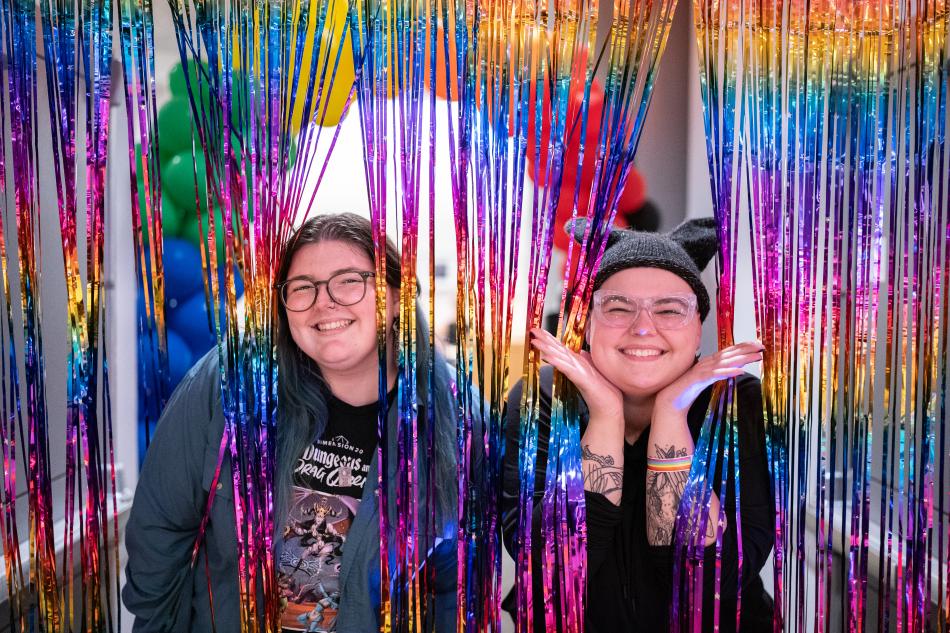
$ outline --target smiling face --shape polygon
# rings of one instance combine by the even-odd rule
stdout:
[[[316,301],[309,309],[302,312],[285,312],[291,337],[300,349],[317,364],[324,376],[378,370],[378,360],[376,340],[376,306],[374,286],[375,277],[369,276],[366,282],[366,291],[362,299],[353,305],[341,306],[331,300],[324,285],[320,285]],[[322,282],[341,271],[374,271],[374,265],[370,258],[356,246],[340,240],[328,240],[301,246],[294,255],[286,279],[290,280],[299,277],[307,277]],[[392,323],[398,311],[398,295],[391,287],[387,299],[387,325]],[[391,338],[391,328],[387,326],[387,333]]]
[[[701,322],[697,313],[686,325],[676,329],[658,329],[647,310],[642,310],[630,327],[618,327],[605,324],[592,315],[587,336],[593,363],[600,372],[626,395],[636,397],[648,397],[654,395],[677,379],[693,365],[701,340]],[[693,295],[691,288],[682,278],[670,272],[655,268],[629,268],[612,275],[601,286],[602,291],[613,292],[639,299],[665,297],[673,295]]]

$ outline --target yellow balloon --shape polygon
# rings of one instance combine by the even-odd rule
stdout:
[[[329,0],[322,35],[317,45],[315,36],[319,12],[318,8],[312,9],[308,19],[305,48],[302,55],[297,86],[293,99],[291,124],[294,132],[298,132],[304,123],[304,112],[311,69],[316,64],[309,117],[316,125],[335,126],[342,119],[344,108],[355,80],[355,73],[351,42],[346,21],[348,5],[346,0]],[[292,60],[288,83],[292,80],[294,69]]]
[[[385,71],[386,98],[393,99],[401,92],[403,84],[413,85],[414,70],[412,64],[412,41],[403,41],[401,48],[397,43],[394,34],[390,33],[385,37],[386,55],[386,65],[384,69],[376,68],[374,76],[377,78]],[[360,28],[360,32],[364,32],[366,27],[363,23],[363,2],[357,2],[355,19]],[[364,62],[364,74],[368,75],[370,66],[375,66],[375,62],[365,50],[366,58]],[[424,67],[428,67],[428,48],[425,57]],[[404,60],[400,69],[396,62],[400,58]],[[373,86],[373,93],[375,94],[377,86]]]

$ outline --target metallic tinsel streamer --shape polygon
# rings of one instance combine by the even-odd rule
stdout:
[[[340,53],[329,59],[345,33],[330,19],[335,2],[264,4],[235,0],[208,2],[173,0],[171,6],[182,63],[198,62],[197,80],[187,79],[193,125],[208,167],[206,173],[195,173],[195,193],[202,209],[221,209],[220,221],[210,212],[205,221],[198,212],[205,270],[205,292],[209,307],[209,328],[216,333],[223,407],[226,421],[217,476],[225,463],[234,489],[242,631],[279,630],[279,606],[275,583],[273,493],[277,383],[274,333],[276,315],[274,282],[283,247],[308,205],[303,204],[304,183],[314,167],[324,170],[313,156],[323,128],[318,125],[326,111],[317,106],[335,78]],[[295,100],[303,100],[302,126],[297,140],[305,152],[291,165],[290,152]],[[234,281],[235,265],[245,281],[245,311],[242,323],[238,320]],[[309,65],[309,74],[301,72],[302,58],[306,51],[329,63]],[[225,261],[218,261],[215,236],[224,233]],[[197,563],[202,535],[197,536],[192,563]]]
[[[152,4],[145,0],[120,0],[117,4],[123,73],[129,158],[130,193],[136,275],[144,298],[144,313],[139,314],[139,344],[148,344],[148,349],[139,352],[139,374],[149,400],[145,421],[146,446],[150,440],[152,418],[162,411],[171,391],[167,352],[167,334],[164,311],[163,233],[161,211],[162,193],[159,164],[159,147],[154,55],[155,46]]]
[[[580,347],[593,285],[589,284],[600,260],[613,219],[615,206],[637,147],[652,90],[657,65],[666,43],[675,2],[642,3],[618,1],[613,4],[609,30],[598,35],[599,18],[598,3],[580,2],[559,4],[554,29],[548,31],[543,5],[528,5],[517,17],[523,25],[521,57],[508,49],[514,77],[516,111],[514,116],[516,145],[534,153],[536,166],[546,162],[547,184],[534,190],[532,259],[529,274],[529,327],[539,327],[554,231],[565,230],[554,221],[566,167],[575,167],[573,214],[588,219],[587,235],[579,249],[573,242],[568,255],[561,306],[560,334],[574,349]],[[586,546],[584,522],[583,483],[580,467],[577,394],[560,376],[555,379],[546,478],[540,503],[541,570],[532,570],[530,553],[535,536],[532,516],[538,482],[533,481],[537,446],[538,356],[527,351],[522,419],[520,467],[522,486],[517,569],[519,631],[533,631],[533,601],[541,598],[545,605],[545,625],[548,630],[583,631]],[[595,153],[595,168],[588,208],[578,208],[581,169],[586,151]],[[540,121],[545,89],[550,93],[551,138],[528,144],[530,123],[535,126],[533,138],[541,139]],[[589,116],[588,101],[595,80],[603,83],[604,99],[599,121]],[[565,146],[573,140],[581,145],[576,165],[567,165]],[[584,147],[584,129],[596,125],[599,130],[596,147]],[[543,596],[532,596],[532,574],[542,573]],[[578,104],[571,94],[584,95]],[[498,179],[490,183],[500,190]]]
[[[384,238],[391,203],[387,179],[390,156],[398,156],[395,205],[403,242],[402,323],[410,318],[419,212],[425,69],[442,50],[449,93],[459,99],[448,111],[447,144],[450,158],[458,259],[456,318],[460,337],[456,355],[459,414],[458,630],[500,630],[500,542],[498,514],[500,483],[502,406],[508,387],[508,365],[519,249],[531,246],[529,324],[539,326],[554,232],[564,228],[555,223],[567,142],[591,124],[601,124],[596,152],[597,164],[590,207],[575,212],[592,220],[577,273],[567,282],[573,292],[564,299],[565,337],[578,346],[591,289],[586,282],[602,251],[615,203],[634,153],[672,13],[673,3],[616,2],[609,34],[598,42],[599,4],[575,0],[555,3],[553,13],[538,3],[360,2],[350,8],[370,208],[379,246]],[[540,527],[545,554],[541,571],[531,569],[538,358],[531,353],[522,439],[523,490],[518,563],[519,631],[532,628],[532,573],[543,574],[548,629],[579,630],[583,627],[584,563],[584,517],[576,403],[556,406]],[[390,490],[380,474],[381,507],[396,506],[397,526],[381,515],[382,568],[383,630],[426,628],[420,614],[427,590],[418,573],[421,534],[415,466],[417,422],[411,398],[400,390],[400,442],[393,501],[383,500]],[[599,121],[588,120],[587,97],[569,105],[571,92],[589,95],[595,77],[605,84],[605,104]],[[413,359],[413,327],[403,339],[402,384],[410,385],[416,364],[430,359]],[[548,175],[545,186],[534,185],[529,204],[525,179],[528,151]],[[434,132],[434,98],[429,96],[429,171],[431,179],[438,145]],[[532,213],[530,240],[520,232],[524,212]],[[377,275],[379,316],[384,313],[382,275]],[[544,115],[551,121],[550,138],[540,140]],[[386,473],[386,455],[380,453],[381,473]],[[556,393],[567,391],[559,381]]]
[[[4,48],[3,72],[6,92],[0,99],[0,110],[9,121],[11,160],[0,150],[4,187],[4,226],[10,226],[10,206],[15,214],[23,347],[19,351],[15,334],[6,239],[0,236],[4,292],[3,363],[3,420],[0,431],[3,448],[3,547],[12,626],[15,630],[112,630],[118,585],[118,530],[107,354],[102,342],[105,331],[104,249],[106,172],[112,75],[112,3],[105,1],[75,3],[4,2],[0,22]],[[41,213],[40,177],[53,176],[62,246],[67,309],[65,504],[62,559],[57,560],[54,515],[51,451],[46,396],[46,377],[40,307],[41,231],[45,218],[58,217]],[[29,524],[29,583],[25,583],[17,528],[16,479],[18,465],[26,471]],[[41,131],[48,124],[52,166],[40,161]],[[41,121],[40,89],[45,88],[49,121]],[[8,176],[13,184],[12,206],[4,186]],[[24,381],[21,385],[17,363],[24,362]],[[16,443],[19,438],[22,464],[18,464]],[[38,34],[44,48],[37,51]]]
[[[946,1],[708,3],[694,2],[713,196],[719,220],[735,237],[742,217],[748,216],[757,333],[769,349],[762,370],[768,453],[776,502],[774,587],[776,630],[943,630],[946,626],[948,568],[945,459],[948,302],[945,285],[950,249],[946,129],[948,10]],[[734,282],[735,244],[731,254],[722,253],[723,281]],[[869,608],[869,592],[877,592],[877,611]],[[720,298],[720,318],[732,324]],[[709,424],[703,442],[720,426]],[[695,468],[690,486],[702,477]]]

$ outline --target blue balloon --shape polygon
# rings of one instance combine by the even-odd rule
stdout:
[[[234,277],[235,281],[236,293],[236,297],[239,298],[243,295],[244,291],[244,287],[243,280],[241,276],[236,267],[235,268]]]
[[[144,417],[140,417],[138,421],[138,452],[140,468],[145,458],[147,446],[147,433],[149,436],[149,441],[154,435],[156,427],[156,422],[154,419],[150,420],[148,427],[146,427],[146,421]]]
[[[196,246],[186,240],[171,238],[165,238],[163,245],[163,261],[165,280],[165,293],[166,305],[168,309],[176,308],[203,287],[203,270],[200,252]]]
[[[243,294],[244,290],[244,284],[238,269],[235,265],[233,271],[236,298],[240,298]],[[220,267],[218,272],[219,286],[219,292],[221,292],[221,299],[224,300],[224,291],[225,275],[224,266]]]
[[[139,348],[140,362],[138,368],[140,373],[138,395],[138,413],[140,419],[144,419],[147,412],[151,421],[155,422],[162,411],[158,410],[157,376],[153,375],[152,363],[151,359],[146,358],[143,364],[141,355],[150,353],[147,338],[139,336]],[[167,333],[167,351],[169,371],[169,380],[170,394],[193,365],[195,359],[193,353],[181,336],[170,329]]]
[[[157,418],[158,412],[157,395],[153,393],[156,385],[152,364],[146,355],[151,353],[147,335],[139,335],[137,342],[137,369],[139,373],[138,380],[138,418],[143,421],[147,412],[153,421]]]
[[[168,320],[169,330],[174,331],[184,341],[191,352],[193,358],[199,358],[215,344],[215,338],[209,327],[209,318],[205,303],[204,291],[195,294],[168,314]]]
[[[168,359],[170,378],[170,384],[172,391],[193,365],[194,357],[192,352],[185,340],[174,331],[167,331],[167,341]]]

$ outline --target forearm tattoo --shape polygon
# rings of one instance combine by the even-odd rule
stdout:
[[[623,466],[616,466],[615,459],[610,455],[600,455],[592,452],[588,444],[582,444],[582,454],[585,490],[602,494],[606,497],[614,493],[622,493],[623,475]]]
[[[688,477],[689,471],[659,472],[647,469],[646,480],[646,521],[648,540],[651,545],[668,545],[672,543],[673,531],[678,508]],[[688,452],[686,448],[679,448],[672,446],[665,448],[656,445],[657,457],[667,459],[686,456]]]

